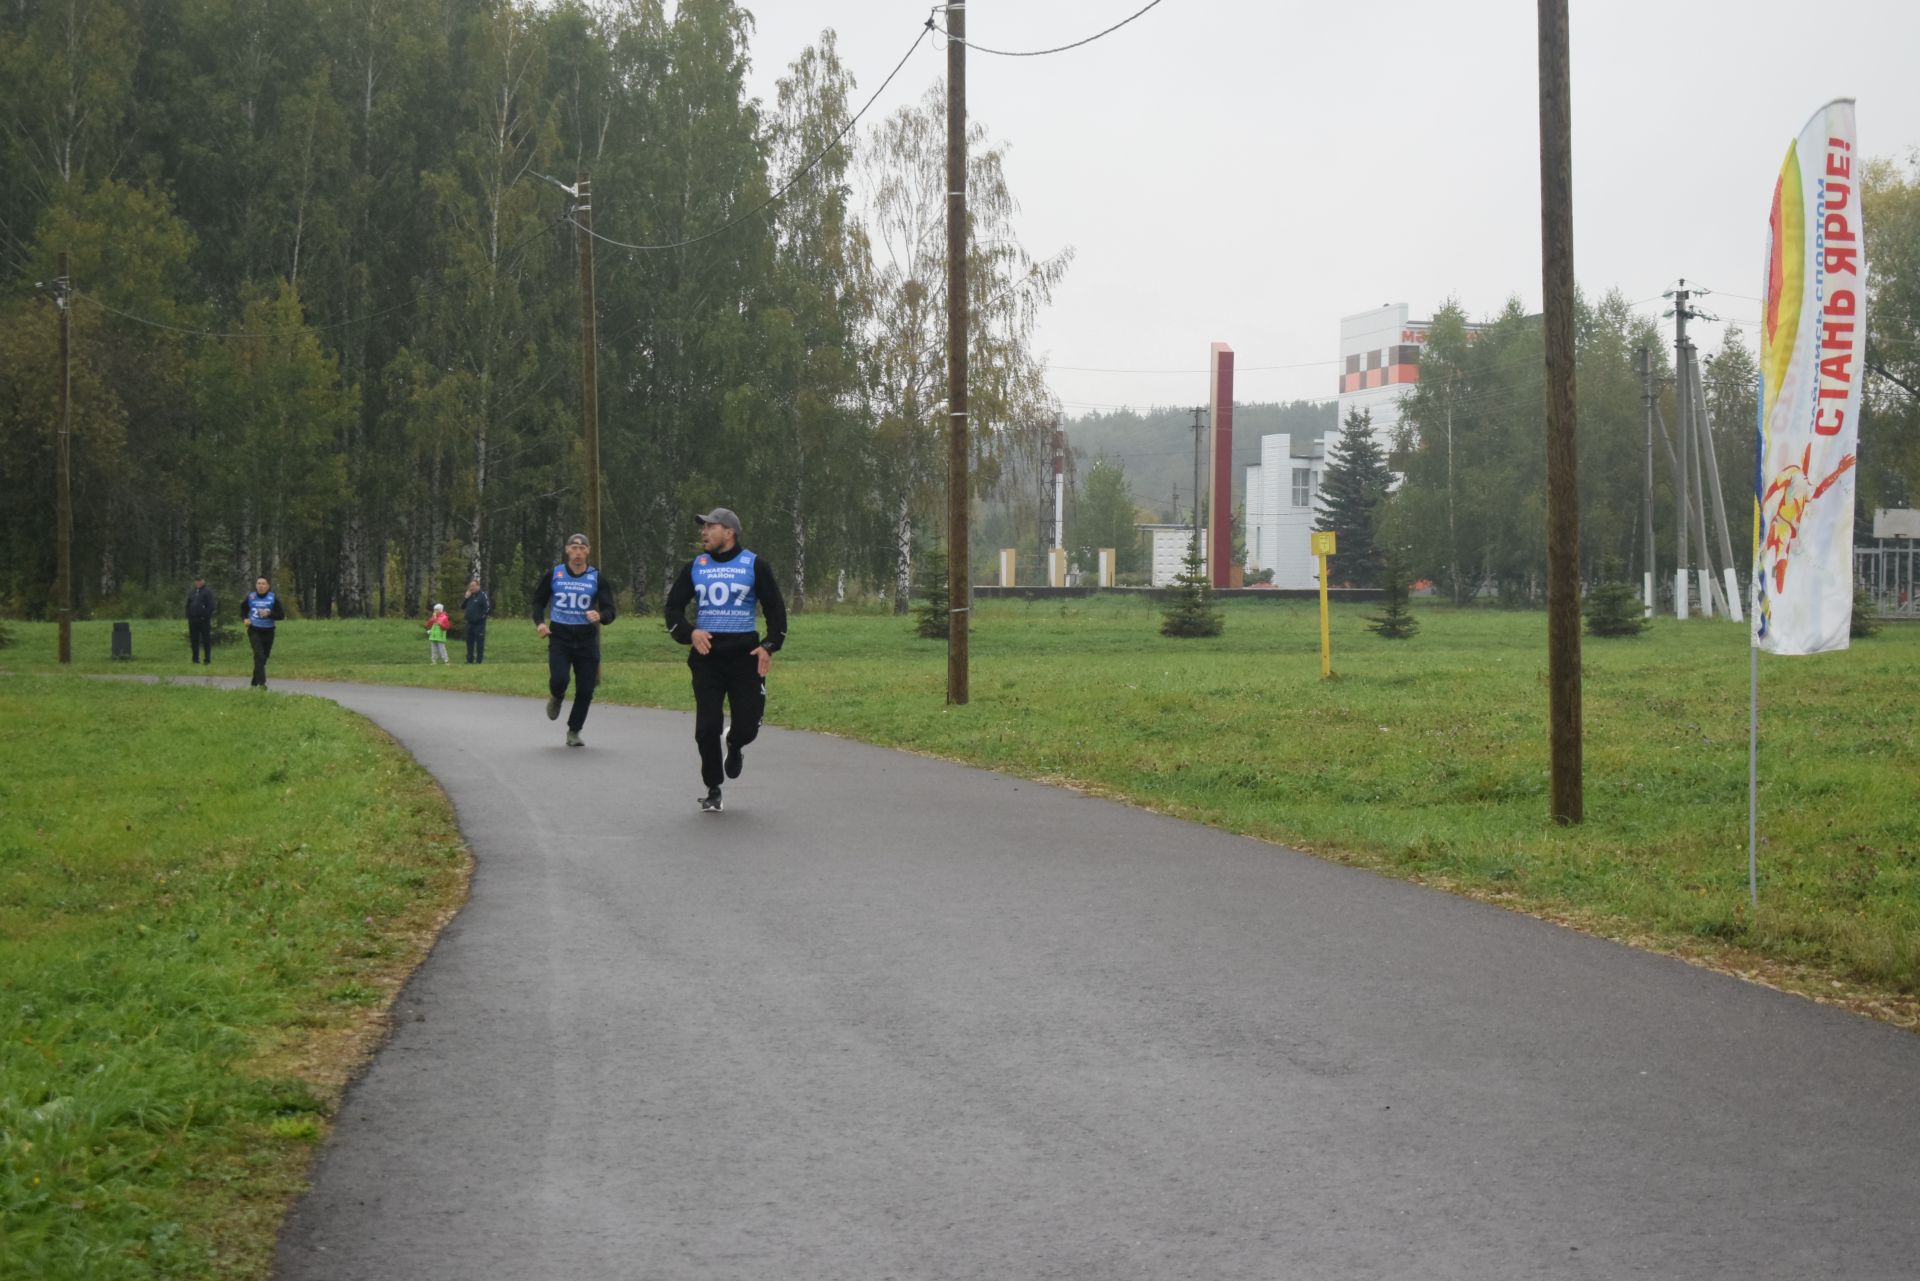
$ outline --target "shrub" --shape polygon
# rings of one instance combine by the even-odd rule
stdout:
[[[1384,614],[1369,617],[1367,627],[1381,639],[1408,639],[1417,633],[1419,624],[1410,611],[1410,576],[1402,554],[1395,548],[1384,553],[1379,572],[1384,594]]]
[[[1856,639],[1870,637],[1878,631],[1880,626],[1875,602],[1870,592],[1862,585],[1857,584],[1853,597],[1849,631],[1849,636]]]
[[[1182,573],[1169,593],[1160,632],[1168,637],[1210,637],[1222,634],[1224,622],[1202,564],[1197,539],[1191,543]]]
[[[1600,582],[1588,591],[1585,598],[1586,629],[1589,634],[1598,637],[1632,637],[1641,635],[1648,625],[1641,600],[1631,585],[1624,581],[1618,561],[1610,556],[1602,565]]]
[[[915,591],[919,603],[914,607],[915,633],[919,638],[944,640],[949,637],[951,624],[948,559],[943,549],[936,547],[928,550],[920,559]]]

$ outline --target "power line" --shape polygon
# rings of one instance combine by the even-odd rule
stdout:
[[[1048,49],[1025,51],[1012,51],[988,48],[961,37],[956,38],[942,28],[941,34],[950,39],[957,39],[968,48],[984,54],[1012,57],[1035,57],[1061,53],[1089,44],[1129,24],[1159,4],[1162,0],[1151,0],[1144,7],[1117,23],[1101,31],[1070,44]],[[930,17],[929,26],[933,25]]]
[[[1110,374],[1131,374],[1154,375],[1189,374],[1203,375],[1212,372],[1207,369],[1138,369],[1083,367],[1046,363],[1043,368],[1065,372],[1088,372]],[[1337,359],[1259,366],[1235,365],[1235,373],[1316,368],[1341,365],[1343,361]]]
[[[576,222],[569,216],[567,220],[600,242],[626,250],[648,252],[680,249],[717,237],[751,220],[780,201],[836,148],[898,75],[929,32],[936,29],[930,17],[900,61],[862,107],[824,147],[764,202],[715,230],[680,241],[658,244],[635,244],[615,240]]]

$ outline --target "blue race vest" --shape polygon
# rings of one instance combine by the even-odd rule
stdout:
[[[732,560],[720,563],[704,553],[695,558],[691,568],[697,612],[695,628],[711,632],[754,632],[757,601],[755,589],[755,553],[742,549]]]
[[[249,593],[247,599],[249,625],[258,628],[272,629],[276,624],[271,614],[277,602],[276,594],[271,590],[264,595]]]
[[[585,612],[593,608],[599,585],[599,569],[590,566],[582,575],[575,577],[563,563],[554,567],[551,578],[550,619],[552,623],[582,626],[590,624]]]

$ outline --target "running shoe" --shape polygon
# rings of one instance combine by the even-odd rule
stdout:
[[[741,775],[743,768],[743,748],[733,745],[729,734],[727,740],[727,748],[724,760],[724,771],[727,778],[736,779]]]

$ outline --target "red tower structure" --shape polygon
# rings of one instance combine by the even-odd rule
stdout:
[[[1206,546],[1209,580],[1212,586],[1223,589],[1231,584],[1232,556],[1231,526],[1232,498],[1233,351],[1228,343],[1214,342],[1211,346],[1209,382],[1209,410],[1210,508]]]

